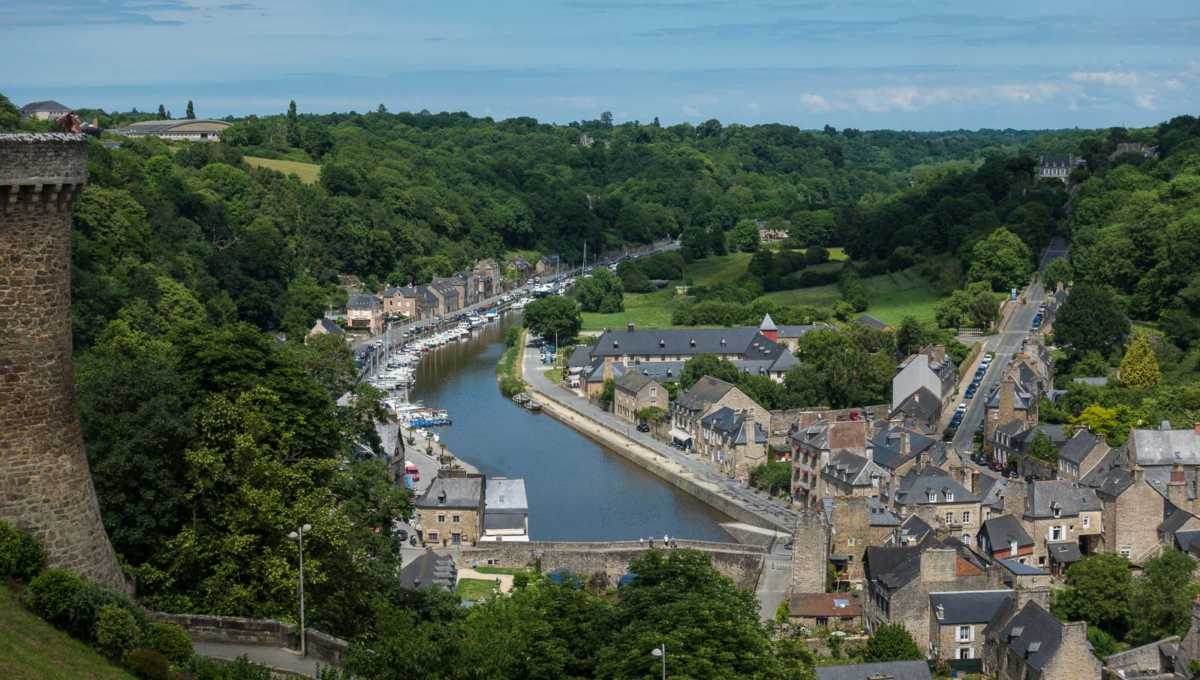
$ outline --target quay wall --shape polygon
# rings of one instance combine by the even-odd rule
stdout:
[[[660,539],[652,544],[635,541],[599,542],[534,542],[486,543],[462,549],[462,558],[467,564],[480,566],[525,567],[538,566],[543,573],[564,569],[586,580],[596,573],[604,573],[613,586],[627,572],[630,562],[650,550],[697,549],[709,555],[716,571],[732,579],[740,588],[752,590],[756,587],[765,560],[765,551],[758,547],[738,544],[683,540],[673,541],[670,548],[665,547]]]

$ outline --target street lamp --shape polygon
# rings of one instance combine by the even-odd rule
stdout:
[[[665,642],[658,647],[656,647],[651,651],[651,655],[658,658],[661,658],[662,663],[661,670],[662,668],[661,674],[662,680],[666,680],[666,657]]]
[[[289,538],[298,541],[299,555],[299,586],[300,608],[300,652],[302,657],[306,655],[305,605],[304,596],[304,575],[303,546],[304,534],[312,529],[311,524],[304,524],[295,531],[289,532]]]

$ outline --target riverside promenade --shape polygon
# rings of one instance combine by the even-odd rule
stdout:
[[[529,386],[529,391],[543,404],[544,412],[576,430],[601,442],[625,458],[738,521],[791,535],[799,515],[783,503],[755,490],[747,488],[713,470],[706,462],[636,430],[633,426],[549,380],[544,373],[549,369],[539,362],[535,352],[527,352],[523,346],[520,361],[522,376]]]

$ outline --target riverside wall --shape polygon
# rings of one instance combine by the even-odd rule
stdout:
[[[488,543],[462,549],[462,559],[469,565],[512,567],[517,568],[537,566],[545,573],[562,568],[586,580],[597,572],[605,574],[610,584],[615,585],[622,576],[628,573],[630,561],[652,550],[696,549],[709,555],[716,571],[732,579],[740,588],[752,590],[756,587],[765,560],[765,552],[761,547],[727,543],[682,540],[672,541],[671,547],[666,547],[660,539],[652,543],[637,541],[591,542],[532,542]]]

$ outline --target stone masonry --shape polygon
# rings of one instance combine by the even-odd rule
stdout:
[[[0,134],[0,519],[32,532],[47,550],[51,566],[68,568],[96,582],[123,589],[126,585],[101,520],[75,408],[70,319],[71,205],[86,182],[86,144],[82,135],[56,134]]]

